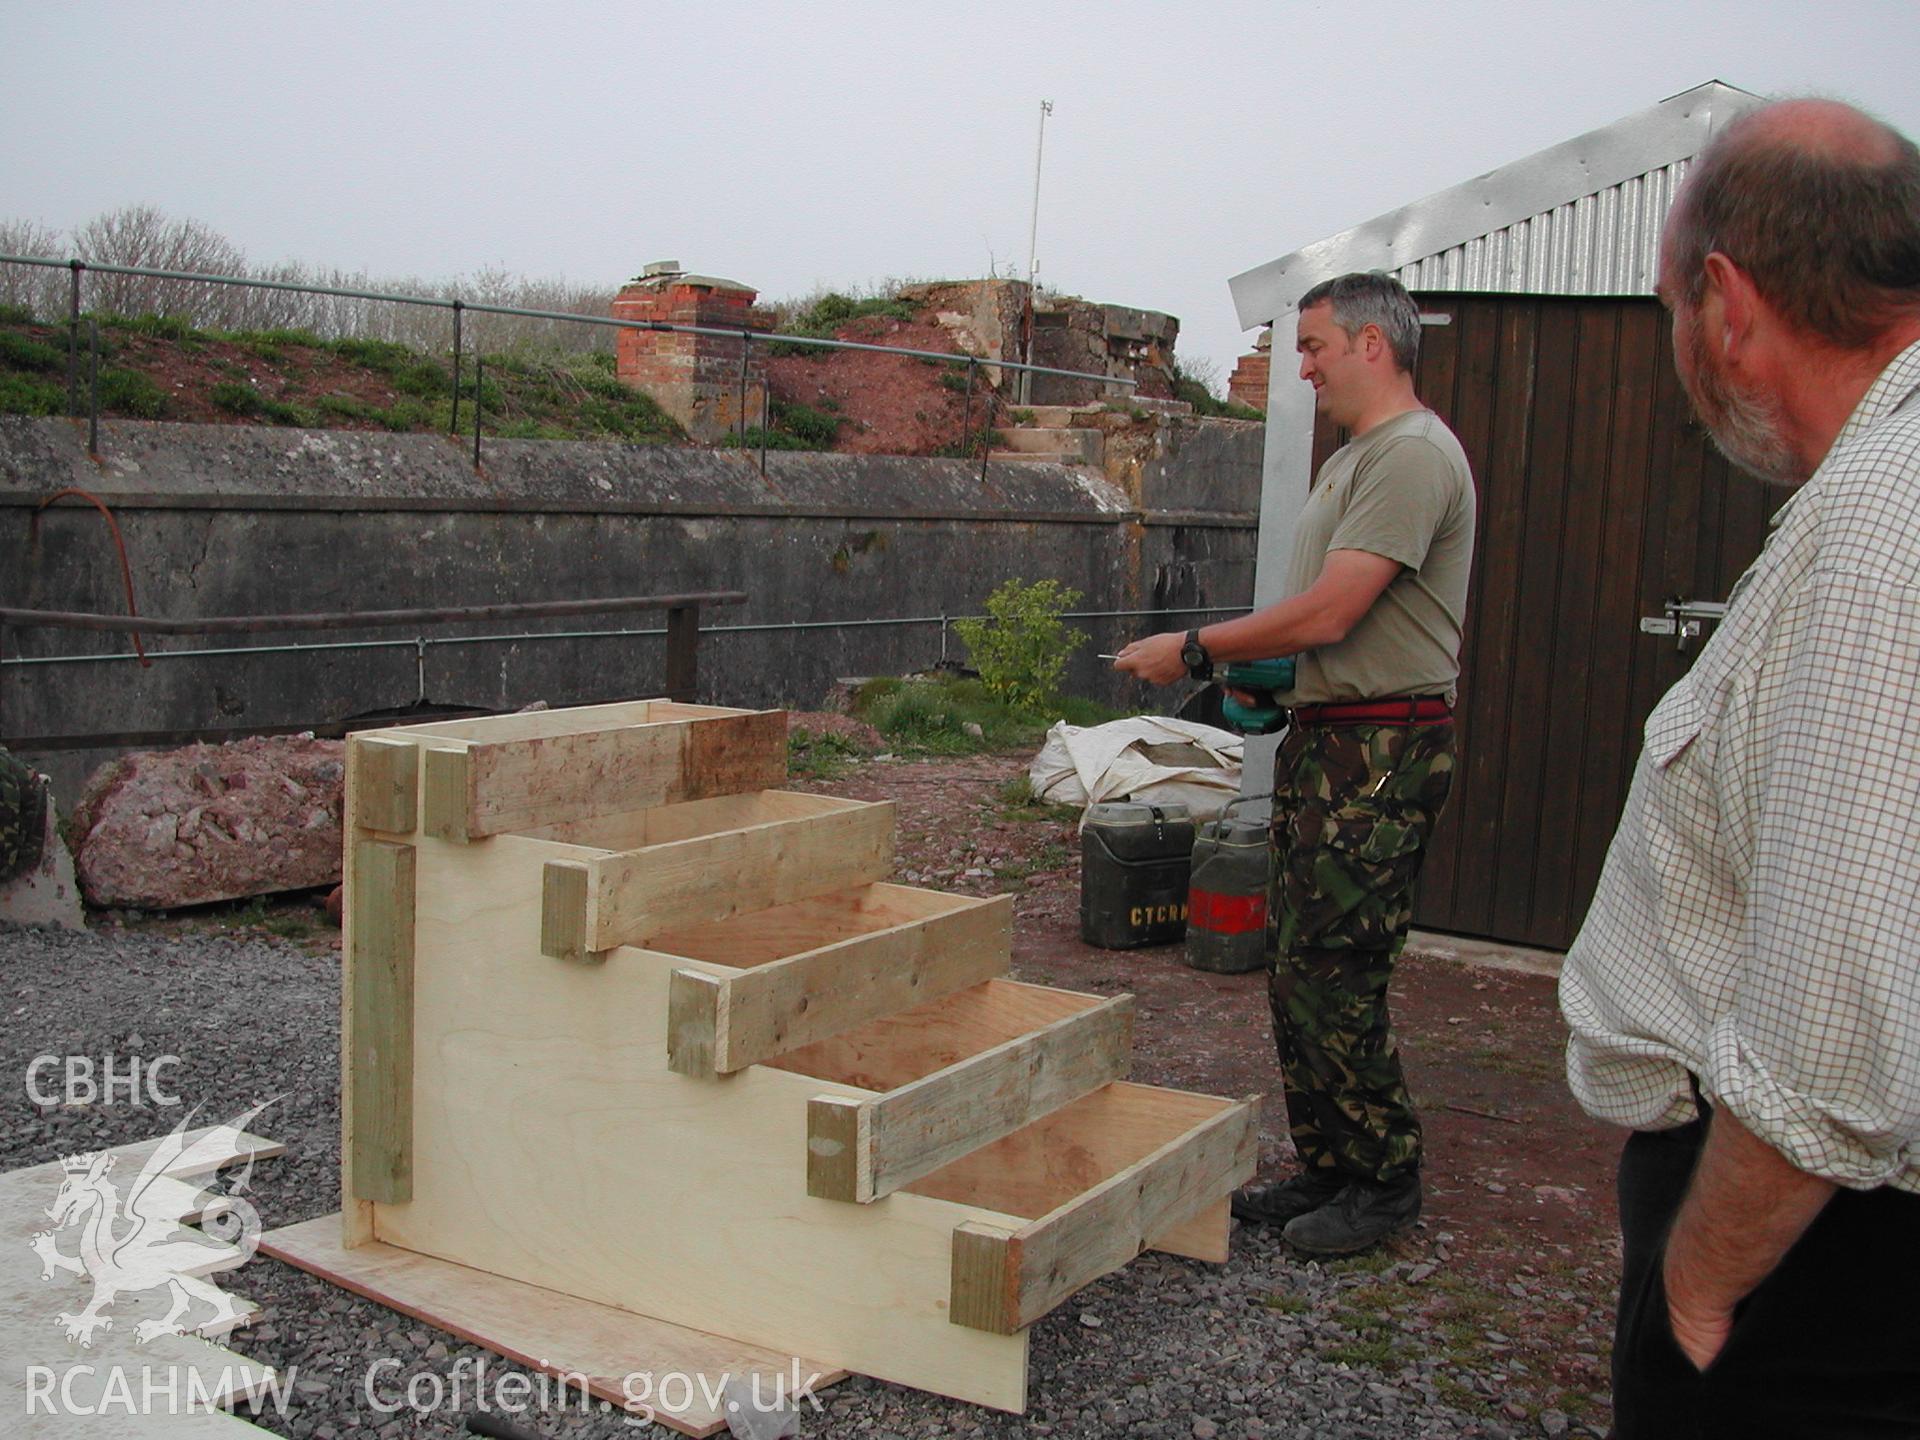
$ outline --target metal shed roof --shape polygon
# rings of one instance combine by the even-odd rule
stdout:
[[[1264,325],[1292,309],[1299,296],[1323,280],[1355,270],[1386,269],[1414,290],[1465,290],[1578,295],[1645,295],[1653,292],[1660,229],[1688,163],[1705,145],[1716,128],[1763,98],[1714,80],[1580,137],[1546,149],[1236,276],[1229,282],[1242,328]]]

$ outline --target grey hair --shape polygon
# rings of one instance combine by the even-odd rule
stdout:
[[[1352,340],[1368,324],[1379,326],[1398,370],[1411,374],[1417,362],[1421,333],[1418,308],[1403,285],[1385,272],[1376,270],[1346,274],[1316,285],[1298,300],[1300,312],[1323,303],[1331,304],[1333,322]]]
[[[1867,348],[1900,319],[1920,313],[1920,149],[1886,125],[1855,110],[1864,134],[1881,142],[1850,148],[1822,147],[1807,136],[1775,133],[1770,106],[1738,116],[1695,160],[1670,217],[1666,246],[1689,305],[1698,305],[1705,287],[1705,256],[1720,251],[1748,274],[1759,293],[1793,325],[1840,348]]]

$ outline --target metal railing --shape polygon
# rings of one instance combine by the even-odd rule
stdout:
[[[697,651],[702,607],[740,606],[749,598],[744,591],[707,591],[675,594],[372,611],[321,612],[180,619],[0,607],[0,653],[5,651],[8,627],[166,635],[253,634],[391,627],[666,610],[667,623],[663,630],[610,632],[631,635],[665,635],[665,692],[669,698],[691,702],[697,693]],[[416,653],[417,704],[426,705],[425,662],[429,644],[475,643],[480,637],[428,638],[422,633],[409,640],[332,642],[316,645],[240,646],[198,651],[144,650],[110,656],[13,657],[0,662],[12,666],[134,658],[142,664],[188,656],[249,655],[412,647]],[[137,739],[122,733],[32,737],[15,741],[24,749],[94,748],[126,743],[157,743],[157,735],[194,732],[141,732]],[[4,711],[0,709],[0,736],[5,735]]]
[[[669,609],[669,627],[645,629],[535,631],[430,637],[422,634],[400,639],[229,646],[46,656],[0,656],[0,673],[11,668],[200,659],[412,648],[416,662],[416,705],[427,705],[425,668],[428,651],[436,647],[666,637],[669,646],[668,689],[673,698],[682,698],[673,662],[675,609]],[[991,616],[949,614],[699,626],[697,604],[737,604],[746,598],[738,592],[717,592],[710,595],[629,598],[595,602],[541,602],[517,606],[463,607],[458,618],[472,619],[649,609],[684,601],[696,604],[691,626],[694,638],[888,627],[939,627],[937,666],[950,664],[952,627],[958,620],[988,620]],[[4,651],[6,626],[42,622],[66,629],[139,631],[161,634],[228,633],[276,629],[314,629],[322,619],[351,618],[355,624],[407,624],[409,616],[451,617],[450,610],[369,612],[348,616],[224,617],[217,621],[168,621],[95,614],[79,615],[0,609],[0,651]],[[27,751],[105,747],[118,744],[185,743],[217,733],[199,730],[11,738],[5,742]],[[1152,609],[1064,612],[1061,619],[1089,621],[1247,614],[1247,606],[1189,606]],[[321,724],[218,732],[223,737],[333,728]],[[691,699],[694,683],[690,639],[683,697]],[[384,621],[369,621],[368,614],[400,617]]]
[[[452,312],[452,404],[449,434],[460,434],[460,389],[463,355],[462,318],[466,312],[655,332],[740,340],[741,356],[738,436],[743,449],[747,438],[747,397],[753,344],[762,343],[881,353],[928,362],[968,366],[961,453],[971,454],[973,397],[979,368],[1089,380],[1106,386],[1137,387],[1137,379],[974,356],[794,334],[570,313],[447,298],[366,291],[351,288],[84,261],[0,254],[0,263],[70,271],[67,371],[69,416],[79,415],[78,365],[83,275],[87,272],[269,290],[445,309]],[[98,324],[89,317],[89,452],[98,456]],[[473,463],[478,469],[482,459],[482,357],[475,347]],[[758,464],[764,475],[771,416],[770,387],[763,383]],[[1003,403],[991,387],[986,387],[983,435],[991,431],[994,412]],[[981,444],[981,477],[985,480],[988,445]]]

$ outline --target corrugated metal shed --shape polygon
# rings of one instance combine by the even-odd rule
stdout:
[[[1646,295],[1655,288],[1660,230],[1689,163],[1684,159],[1399,268],[1394,274],[1411,290],[1449,290],[1569,295]]]
[[[1277,319],[1314,283],[1353,270],[1380,268],[1394,272],[1411,289],[1579,295],[1649,295],[1653,291],[1659,232],[1687,166],[1719,125],[1762,99],[1714,80],[1600,129],[1522,159],[1237,276],[1230,282],[1242,325],[1249,328]]]

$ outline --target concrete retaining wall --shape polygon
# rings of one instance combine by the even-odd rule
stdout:
[[[907,672],[942,658],[941,626],[845,623],[972,613],[1005,577],[1053,577],[1082,591],[1085,610],[1250,604],[1261,447],[1259,427],[1188,425],[1143,472],[1138,503],[1095,472],[1047,463],[994,464],[983,484],[977,466],[959,461],[774,453],[763,478],[752,457],[697,449],[519,441],[490,441],[478,472],[466,448],[440,437],[127,422],[103,424],[100,460],[87,456],[84,429],[63,420],[0,419],[0,606],[120,613],[125,602],[111,536],[97,511],[69,500],[46,512],[31,539],[32,508],[54,490],[78,485],[112,506],[125,535],[141,612],[172,617],[425,607],[703,590],[745,590],[746,606],[703,614],[704,626],[822,624],[824,628],[711,632],[700,645],[700,699],[717,704],[813,706],[838,677]],[[557,706],[660,692],[665,667],[662,635],[540,639],[536,634],[659,629],[663,615],[428,627],[423,659],[412,629],[148,640],[149,650],[206,650],[231,644],[307,646],[286,653],[165,659],[143,669],[130,660],[0,666],[0,737],[322,724],[426,701],[507,710],[541,698]],[[1134,700],[1091,654],[1158,625],[1147,619],[1085,622],[1093,640],[1073,662],[1072,688],[1117,703]],[[125,653],[126,635],[10,628],[5,660]],[[76,773],[102,756],[27,750],[71,794]]]

